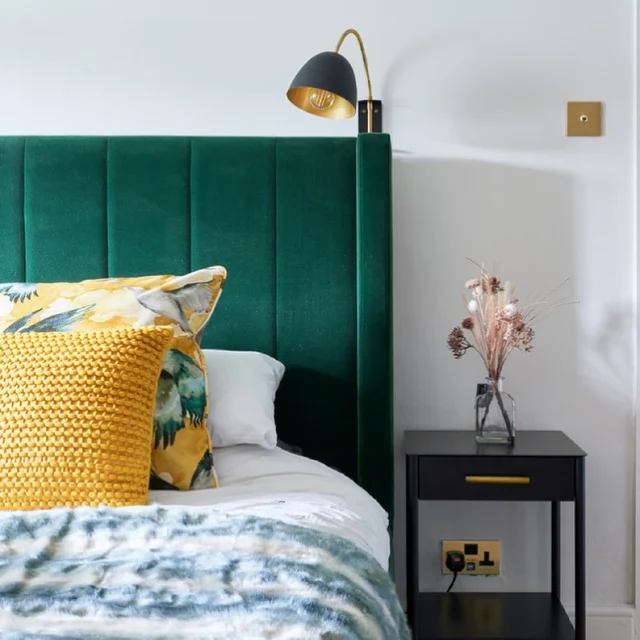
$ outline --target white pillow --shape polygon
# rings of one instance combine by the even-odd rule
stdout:
[[[285,371],[285,366],[274,358],[258,352],[217,350],[203,349],[207,367],[209,406],[208,426],[214,449],[244,444],[254,444],[269,449],[276,448],[277,436],[274,415],[274,404],[276,393]]]

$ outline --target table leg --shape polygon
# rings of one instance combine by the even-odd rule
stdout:
[[[576,490],[575,507],[575,633],[575,640],[586,640],[586,599],[585,544],[585,470],[584,457],[576,458],[575,467],[575,486]]]
[[[551,593],[560,600],[561,588],[561,572],[560,549],[561,541],[560,502],[552,502],[551,507]]]
[[[418,604],[419,582],[418,560],[419,556],[418,533],[418,456],[406,456],[406,463],[406,579],[407,615],[409,624],[412,630],[412,636],[414,640],[418,639]]]

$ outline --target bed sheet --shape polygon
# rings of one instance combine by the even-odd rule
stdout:
[[[267,517],[340,535],[350,540],[372,555],[387,570],[391,544],[388,532],[388,515],[372,497],[349,478],[319,462],[277,448],[269,450],[250,444],[214,450],[214,461],[220,484],[219,488],[190,491],[150,491],[149,504],[169,506],[213,507],[226,513]]]

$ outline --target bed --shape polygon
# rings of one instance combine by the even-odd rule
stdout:
[[[202,491],[150,491],[148,507],[114,510],[81,508],[44,517],[62,549],[61,531],[74,531],[74,546],[90,530],[104,526],[131,533],[117,544],[163,530],[167,547],[189,527],[201,528],[195,535],[220,536],[218,547],[195,548],[195,558],[216,557],[208,572],[221,580],[230,563],[219,548],[250,533],[261,540],[248,556],[262,558],[250,580],[262,582],[274,557],[304,555],[307,564],[295,567],[287,580],[300,580],[309,591],[304,602],[251,600],[193,602],[185,592],[204,598],[191,573],[169,600],[142,614],[120,604],[116,611],[96,601],[96,583],[104,590],[113,576],[101,564],[99,582],[90,584],[91,601],[53,602],[51,611],[19,599],[15,571],[33,572],[33,564],[11,564],[6,558],[22,559],[16,549],[28,549],[25,536],[14,537],[18,517],[21,531],[35,527],[34,514],[0,514],[0,607],[2,638],[165,638],[344,638],[406,637],[404,619],[388,575],[393,496],[392,370],[390,248],[391,224],[390,140],[385,134],[366,134],[353,138],[10,137],[0,139],[0,236],[3,248],[0,282],[50,282],[164,273],[184,273],[215,264],[225,265],[229,274],[222,297],[201,343],[204,348],[259,352],[275,357],[287,367],[276,401],[278,437],[302,451],[302,455],[242,445],[214,452],[221,487]],[[37,584],[61,584],[50,563],[38,564]],[[147,524],[127,529],[142,512]],[[228,595],[233,588],[223,580],[221,590]],[[347,563],[360,569],[347,576]]]

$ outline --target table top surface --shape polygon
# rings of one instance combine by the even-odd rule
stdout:
[[[427,456],[475,456],[498,457],[583,457],[588,455],[562,431],[516,431],[514,445],[486,444],[478,444],[475,440],[475,433],[470,430],[429,430],[417,431],[404,431],[404,451],[406,455]]]

